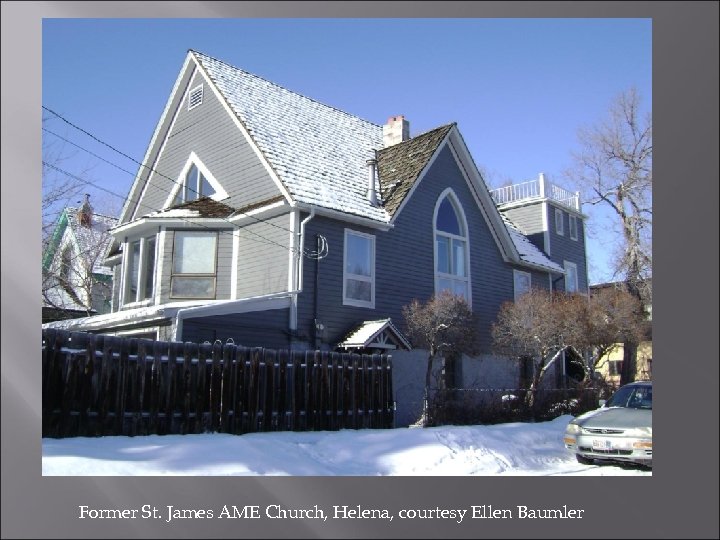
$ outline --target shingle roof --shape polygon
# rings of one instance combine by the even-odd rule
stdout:
[[[148,217],[195,217],[218,218],[227,218],[236,210],[232,207],[207,197],[202,198],[180,204],[164,210],[154,212]]]
[[[390,218],[383,208],[374,206],[366,199],[367,175],[366,161],[375,157],[375,150],[383,147],[382,127],[288,90],[273,83],[206,55],[193,51],[194,55],[252,138],[292,197],[297,201],[385,222]]]
[[[383,222],[389,222],[439,146],[456,124],[448,124],[384,149],[382,127],[284,88],[274,83],[196,51],[191,51],[262,153],[277,176],[295,201],[305,203]],[[565,271],[548,258],[525,237],[504,215],[504,221],[523,262],[554,271]],[[381,206],[375,206],[367,200],[367,159],[377,159]]]
[[[437,128],[406,141],[378,151],[377,159],[378,165],[378,177],[381,187],[381,195],[384,202],[386,211],[391,215],[395,213],[426,165],[455,123]]]

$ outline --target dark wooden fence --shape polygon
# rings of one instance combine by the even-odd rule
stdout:
[[[391,361],[387,355],[364,355],[315,351],[293,351],[243,347],[228,343],[205,344],[166,342],[45,329],[42,338],[43,437],[168,434],[220,432],[235,434],[263,431],[305,431],[374,428],[392,428],[394,420]]]

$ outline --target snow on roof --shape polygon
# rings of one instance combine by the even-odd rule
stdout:
[[[338,344],[338,347],[349,348],[363,348],[367,346],[386,329],[390,329],[395,338],[407,349],[411,349],[410,344],[392,323],[391,319],[386,319],[371,321],[364,321],[345,338],[342,342]]]
[[[173,218],[180,217],[184,218],[195,217],[200,217],[200,213],[198,210],[194,210],[185,208],[173,208],[165,210],[159,210],[151,213],[146,217],[162,217]]]
[[[564,268],[551,260],[539,249],[519,230],[515,224],[510,221],[504,213],[500,212],[507,229],[514,244],[519,254],[521,260],[532,265],[556,272],[565,273]]]
[[[382,194],[389,198],[387,206],[373,206],[366,197],[368,175],[366,161],[387,154],[385,162],[398,151],[384,150],[382,127],[284,88],[274,83],[196,51],[191,52],[216,86],[293,198],[297,201],[388,223],[391,214],[398,206],[407,189],[393,193],[392,189],[407,179],[395,179],[391,186],[382,186]],[[564,273],[564,269],[549,259],[538,249],[503,215],[509,232],[523,262],[552,271]],[[433,149],[454,123],[437,129],[421,138]]]
[[[95,311],[76,301],[60,284],[45,288],[43,295],[43,307],[48,307],[61,309],[69,311],[75,311],[87,313],[95,313]]]
[[[112,275],[112,269],[102,264],[106,253],[113,239],[112,235],[108,233],[108,230],[117,225],[117,218],[106,216],[99,214],[93,214],[90,227],[82,225],[78,217],[79,208],[67,207],[66,212],[68,223],[76,239],[80,252],[87,262],[93,264],[93,273],[107,275]]]
[[[203,54],[193,51],[194,55],[225,98],[293,198],[298,202],[311,204],[383,222],[390,221],[385,208],[373,206],[366,198],[368,174],[366,160],[375,158],[375,151],[383,148],[382,127],[284,88],[266,80]]]

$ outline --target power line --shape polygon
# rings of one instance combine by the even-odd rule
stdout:
[[[86,179],[83,179],[74,175],[73,174],[47,162],[43,161],[43,165],[69,177],[80,181],[92,186],[111,195],[124,199],[125,197],[106,188],[104,188]],[[238,226],[220,217],[234,228],[237,232],[250,233],[260,238],[257,242],[278,246],[289,251],[298,253],[298,251],[279,243],[269,239],[253,231]],[[177,216],[177,218],[190,224],[208,229],[221,234],[232,234],[232,232],[216,229],[200,223],[191,221],[181,216]],[[311,252],[303,251],[301,254],[309,258],[313,258],[318,255]],[[147,207],[154,211],[156,210],[151,207]],[[251,237],[247,239],[254,240]],[[140,205],[144,207],[147,205]]]
[[[49,112],[67,124],[90,137],[94,140],[107,147],[137,164],[181,187],[185,188],[184,184],[144,164],[112,146],[86,130],[73,123],[58,113],[43,105],[42,108]],[[289,229],[275,224],[257,217],[236,210],[236,213],[246,216],[258,222],[263,223],[287,232],[293,232]],[[162,191],[169,194],[173,191],[164,189],[153,184],[153,189]],[[135,177],[135,174],[125,170],[118,166],[107,161],[102,158],[99,158]],[[93,155],[90,151],[71,142],[75,146]],[[202,194],[190,187],[188,190],[198,195]],[[134,201],[139,205],[139,201]],[[226,220],[232,225],[236,225]],[[153,211],[160,209],[153,209]]]

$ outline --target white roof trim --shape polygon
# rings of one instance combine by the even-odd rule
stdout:
[[[458,162],[469,186],[474,195],[479,208],[490,228],[490,231],[503,258],[507,262],[519,262],[520,258],[500,213],[485,184],[465,143],[456,126],[448,134],[452,137],[450,148]]]
[[[403,210],[409,200],[410,200],[420,183],[432,166],[445,145],[446,145],[451,132],[457,128],[454,125],[448,132],[442,141],[438,145],[434,153],[428,161],[426,165],[420,173],[413,185],[405,196],[403,200],[390,221],[391,224],[394,224],[400,214]]]
[[[377,348],[392,349],[396,348],[393,344],[389,344],[384,341],[381,343],[373,343],[376,339],[381,337],[386,330],[390,330],[395,339],[404,347],[408,350],[412,349],[411,345],[392,323],[391,319],[382,319],[384,320],[365,321],[358,326],[345,340],[336,346],[346,348]]]
[[[228,195],[220,183],[209,170],[195,152],[191,151],[190,155],[182,169],[170,193],[168,198],[162,208],[167,208],[171,206],[178,192],[182,187],[184,179],[193,164],[196,166],[200,172],[215,190],[215,193],[209,198],[218,201],[228,198]]]
[[[159,122],[157,124],[150,142],[148,146],[144,157],[136,175],[128,197],[121,211],[119,221],[120,222],[126,221],[126,215],[134,198],[133,193],[140,188],[138,181],[141,178],[144,171],[148,166],[148,162],[156,145],[159,136],[166,121],[172,105],[175,101],[177,93],[181,83],[185,76],[191,57],[191,53],[188,53],[176,79],[172,90],[169,96]],[[145,189],[145,184],[149,183],[150,177],[148,173],[145,183],[140,191],[140,194],[134,203],[137,210],[142,194]],[[193,78],[191,73],[188,83]],[[172,115],[174,120],[175,114]]]
[[[293,203],[293,198],[272,167],[254,140],[250,135],[236,114],[232,109],[223,95],[219,90],[210,77],[202,64],[191,50],[190,52],[199,72],[207,82],[215,96],[229,115],[259,159],[281,193],[289,203]]]

